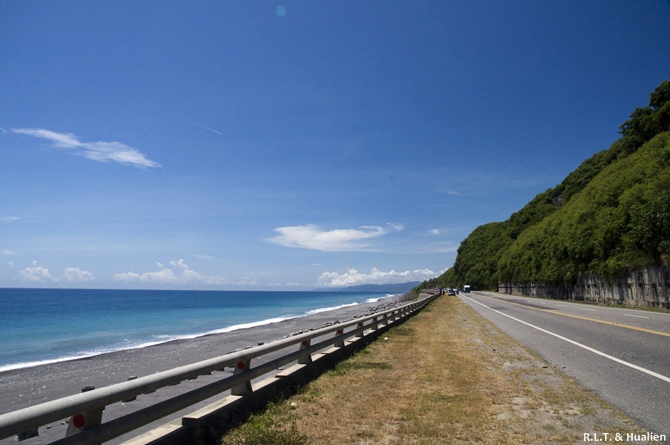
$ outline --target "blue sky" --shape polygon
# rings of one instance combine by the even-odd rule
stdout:
[[[0,1],[0,287],[54,287],[305,290],[369,283],[401,282],[433,278],[452,265],[460,242],[479,224],[506,219],[538,193],[556,185],[581,162],[618,139],[618,128],[637,106],[646,106],[650,92],[670,75],[670,2],[661,0],[497,1],[169,1]]]

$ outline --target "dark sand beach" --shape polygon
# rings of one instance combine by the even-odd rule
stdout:
[[[126,381],[133,376],[143,376],[222,355],[241,349],[256,346],[261,342],[266,343],[303,331],[320,328],[337,321],[343,322],[366,314],[383,310],[399,304],[405,300],[406,296],[394,296],[372,303],[367,303],[314,314],[271,324],[224,333],[208,335],[192,339],[178,340],[143,348],[109,353],[87,358],[9,371],[0,373],[1,414],[78,393],[86,386],[102,387]],[[152,403],[173,393],[183,392],[190,382],[185,382],[177,387],[142,396],[132,403],[111,405],[104,411],[103,420],[125,414]],[[22,443],[31,444],[47,443],[63,436],[66,428],[63,422],[40,428],[40,437],[30,439]],[[13,438],[7,438],[0,443],[15,443]],[[200,381],[215,376],[207,376],[196,380]]]

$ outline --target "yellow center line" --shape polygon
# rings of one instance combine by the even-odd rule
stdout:
[[[558,312],[553,310],[537,308],[534,307],[512,302],[507,300],[478,294],[480,296],[500,302],[504,302],[510,304],[530,309],[578,319],[619,327],[635,330],[652,334],[670,337],[670,333],[643,328],[602,320],[586,317]]]

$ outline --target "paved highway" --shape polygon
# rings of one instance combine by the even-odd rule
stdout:
[[[663,434],[670,439],[670,314],[582,304],[557,300],[548,300],[513,296],[489,292],[471,292],[458,295],[475,310],[488,319],[508,335],[539,354],[554,367],[571,377],[635,419],[641,427],[651,433]]]

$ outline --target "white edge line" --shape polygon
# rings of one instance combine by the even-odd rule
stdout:
[[[648,319],[651,317],[637,315],[629,314],[624,314],[626,313],[622,314],[622,315],[632,317],[643,318]]]
[[[637,370],[664,381],[670,383],[670,378],[634,364],[617,358],[567,338],[529,323],[506,314],[492,308],[469,297],[466,297],[474,303],[481,305],[492,311],[509,318],[528,326],[577,346],[591,352],[633,369]]]

